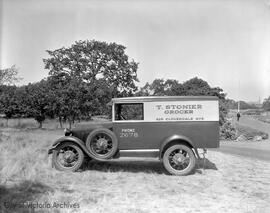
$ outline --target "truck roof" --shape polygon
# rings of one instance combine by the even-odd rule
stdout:
[[[136,103],[147,102],[166,101],[182,101],[195,100],[200,101],[200,100],[204,101],[209,100],[218,100],[218,97],[214,96],[141,96],[137,97],[130,97],[118,98],[114,98],[112,99],[112,103]]]

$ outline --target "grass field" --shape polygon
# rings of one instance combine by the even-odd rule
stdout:
[[[0,212],[104,212],[108,213],[121,212],[132,212],[136,213],[159,212],[263,212],[270,212],[270,163],[251,159],[232,156],[212,151],[208,153],[204,171],[201,161],[197,166],[195,173],[184,177],[179,177],[166,175],[162,166],[158,160],[146,159],[127,159],[109,161],[104,163],[94,162],[85,165],[81,171],[74,173],[59,172],[52,168],[50,159],[46,153],[53,140],[62,135],[62,130],[1,128],[0,133]],[[43,207],[37,208],[23,208],[17,205],[26,202],[34,204],[52,205],[50,208]],[[67,205],[62,208],[55,205]],[[74,209],[67,206],[73,204]]]
[[[38,128],[39,124],[32,118],[19,118],[9,119],[7,120],[3,118],[0,118],[0,128],[5,128],[10,127],[10,128],[29,129],[33,129]],[[52,120],[46,119],[43,123],[42,127],[45,129],[58,129],[60,128],[60,124],[54,120]],[[61,128],[66,128],[70,125],[67,123],[63,123],[63,127]],[[73,124],[76,125],[76,124],[77,123]]]

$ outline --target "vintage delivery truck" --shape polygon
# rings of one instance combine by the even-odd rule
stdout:
[[[112,109],[112,121],[108,122],[80,125],[70,130],[66,129],[64,136],[55,141],[49,150],[49,154],[52,154],[52,161],[55,168],[59,170],[70,171],[76,171],[82,166],[85,156],[100,161],[104,161],[112,158],[127,157],[150,157],[159,158],[162,162],[168,173],[175,175],[186,175],[191,173],[194,169],[199,156],[198,149],[215,148],[219,147],[219,103],[217,97],[209,96],[173,96],[149,97],[138,97],[116,98],[112,99],[111,103]]]

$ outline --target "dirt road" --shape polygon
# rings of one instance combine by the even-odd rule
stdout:
[[[220,144],[220,148],[216,149],[210,149],[212,150],[230,154],[242,156],[266,161],[270,161],[270,141],[268,140],[261,142],[262,141],[256,142],[250,142],[248,141],[240,142],[222,141]]]
[[[229,141],[222,141],[220,144],[220,148],[218,149],[213,149],[213,150],[236,155],[244,156],[252,158],[261,160],[270,161],[270,139],[262,141],[243,141],[239,142]],[[265,123],[251,118],[247,116],[242,116],[240,119],[240,124],[243,125],[265,132],[270,136],[270,124]]]
[[[242,116],[240,119],[239,123],[242,125],[244,125],[252,128],[255,129],[259,130],[263,132],[268,133],[269,136],[270,134],[270,124],[253,119],[251,117],[247,116]]]

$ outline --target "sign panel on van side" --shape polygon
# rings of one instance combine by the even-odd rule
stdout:
[[[219,121],[219,110],[218,101],[184,101],[162,102],[144,102],[144,120],[153,122],[154,121]]]

